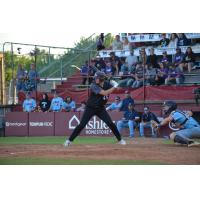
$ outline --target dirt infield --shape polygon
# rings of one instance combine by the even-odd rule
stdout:
[[[54,158],[84,160],[131,160],[152,162],[156,162],[166,164],[200,164],[200,147],[193,147],[189,148],[173,144],[164,144],[163,139],[141,138],[137,138],[133,140],[127,139],[127,146],[122,146],[118,144],[79,145],[74,144],[68,148],[65,148],[61,145],[0,145],[0,159],[6,158],[29,157],[50,158]]]

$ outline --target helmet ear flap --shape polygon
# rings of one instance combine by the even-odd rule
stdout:
[[[177,105],[176,102],[172,101],[165,101],[163,104],[164,108],[166,106],[169,108],[166,110],[164,110],[165,114],[168,114],[177,109]]]

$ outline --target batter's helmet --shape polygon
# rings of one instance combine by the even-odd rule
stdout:
[[[106,74],[104,72],[98,71],[97,73],[96,71],[94,78],[95,80],[98,79],[101,81],[102,81],[106,78]]]
[[[165,101],[163,104],[163,110],[165,114],[168,114],[177,109],[177,103],[174,101]]]

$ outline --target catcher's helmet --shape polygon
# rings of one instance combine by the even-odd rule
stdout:
[[[98,79],[101,81],[102,81],[106,78],[106,74],[104,72],[98,71],[97,73],[96,71],[94,78],[95,80]]]
[[[173,101],[165,101],[163,104],[163,110],[165,114],[168,114],[177,109],[177,103]]]

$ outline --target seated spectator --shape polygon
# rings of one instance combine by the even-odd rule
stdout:
[[[172,33],[170,36],[170,41],[168,47],[171,48],[177,48],[177,44],[178,40],[177,35],[176,33]]]
[[[145,78],[145,83],[148,85],[155,85],[156,81],[155,80],[157,73],[157,68],[154,68],[152,64],[148,64],[150,65],[147,65],[146,69]]]
[[[20,63],[18,66],[17,76],[16,74],[16,88],[18,92],[21,91],[25,91],[25,87],[24,83],[25,85],[24,81],[25,83],[26,74],[24,70],[22,65]]]
[[[51,101],[49,101],[48,96],[45,92],[42,96],[42,99],[39,104],[39,107],[42,112],[48,112],[51,104]]]
[[[75,111],[76,107],[75,101],[73,101],[71,97],[67,96],[69,97],[66,97],[65,101],[63,102],[63,106],[62,107],[66,112]]]
[[[101,33],[98,38],[97,43],[97,51],[99,51],[105,49],[104,42],[104,33]]]
[[[194,52],[193,52],[191,47],[187,47],[186,54],[185,52],[184,59],[184,67],[187,68],[189,73],[191,72],[193,65],[194,67],[195,61],[195,56]]]
[[[31,112],[35,111],[36,107],[36,102],[32,97],[31,99],[31,95],[29,91],[28,93],[27,91],[26,98],[23,103],[23,111],[26,112]]]
[[[184,76],[180,68],[180,66],[171,65],[169,68],[168,75],[168,76],[165,80],[165,85],[176,84],[178,85],[183,84],[184,80]]]
[[[106,108],[106,110],[110,110],[111,111],[115,110],[119,110],[121,106],[122,102],[120,101],[120,97],[118,96],[115,97],[115,102],[114,102]]]
[[[130,103],[128,105],[128,110],[124,112],[124,116],[123,119],[117,122],[117,128],[120,133],[123,128],[129,128],[130,134],[129,132],[129,137],[132,138],[134,137],[134,129],[137,125],[137,121],[138,122],[140,118],[138,113],[137,112],[134,108],[134,104]]]
[[[158,69],[157,74],[155,78],[155,84],[157,85],[161,85],[165,83],[165,80],[168,76],[168,67],[166,67],[166,65],[162,62],[159,63],[160,69]]]
[[[125,37],[123,43],[123,48],[122,49],[126,51],[130,51],[132,47],[130,43],[129,42],[127,37]]]
[[[190,45],[190,41],[186,38],[185,34],[181,33],[178,33],[178,39],[177,44],[178,48],[180,46],[186,46]]]
[[[193,90],[194,96],[195,101],[197,106],[199,105],[200,95],[200,88],[197,88]]]
[[[162,57],[160,61],[161,62],[166,64],[166,63],[170,62],[170,60],[167,54],[167,51],[165,51],[162,53]]]
[[[119,75],[121,76],[129,74],[128,73],[128,67],[126,63],[125,62],[125,58],[120,58],[121,65]]]
[[[176,49],[176,54],[174,55],[173,64],[173,65],[178,66],[180,67],[181,71],[183,71],[184,61],[184,55],[181,51],[181,49],[182,48],[178,47]]]
[[[51,102],[50,111],[54,112],[58,112],[62,111],[63,101],[64,100],[60,97],[58,95],[56,91],[54,91],[54,97]]]
[[[112,47],[111,45],[112,50],[115,50],[113,51],[118,50],[122,50],[123,48],[123,44],[120,40],[120,36],[118,35],[116,35],[114,41],[112,43]]]
[[[130,93],[127,89],[125,92],[125,97],[122,101],[122,103],[119,109],[121,111],[127,111],[128,110],[128,106],[130,102],[133,106],[134,105],[134,101],[132,97],[131,98]]]
[[[113,73],[114,75],[114,70],[116,70],[112,67],[114,66],[111,66],[111,62],[109,61],[106,62],[105,70],[106,71],[104,71],[107,76],[108,77],[112,77]]]
[[[166,33],[163,33],[161,36],[162,38],[160,42],[160,45],[163,49],[163,47],[167,47],[169,43],[169,39],[167,38],[166,37]]]
[[[88,61],[85,61],[85,64],[82,66],[81,67],[80,72],[83,78],[82,80],[82,84],[85,85],[88,78],[89,69],[89,65]]]
[[[30,91],[34,91],[37,90],[37,84],[38,84],[40,79],[38,73],[35,68],[35,64],[32,63],[30,66],[31,69],[30,70],[28,76],[30,83],[30,87],[31,85]]]
[[[84,112],[85,111],[86,103],[87,102],[83,101],[82,100],[81,105],[80,107],[75,110],[78,112]]]
[[[141,117],[140,127],[139,130],[140,136],[144,137],[144,128],[150,128],[151,130],[151,134],[153,138],[157,137],[157,133],[155,132],[153,126],[152,128],[151,120],[153,120],[157,122],[158,124],[160,123],[155,114],[151,112],[150,113],[150,108],[147,106],[144,107],[144,112]]]
[[[110,53],[110,58],[109,59],[111,63],[111,65],[113,68],[113,73],[114,75],[118,75],[119,73],[119,69],[120,71],[121,64],[120,60],[118,56],[115,56],[115,53],[113,52]]]
[[[139,61],[140,62],[141,62],[144,67],[147,63],[147,55],[145,49],[146,48],[141,48],[140,52]]]
[[[147,58],[147,63],[149,64],[154,68],[158,68],[159,67],[157,61],[157,56],[154,52],[154,48],[151,48],[150,50],[150,54]]]
[[[137,56],[134,55],[134,50],[131,50],[130,53],[130,55],[126,57],[126,60],[125,61],[128,67],[129,74],[130,73],[132,73],[135,69],[136,64],[138,63],[138,59]]]
[[[97,69],[100,71],[105,68],[105,62],[100,56],[96,56],[95,63],[94,65],[96,68]]]

